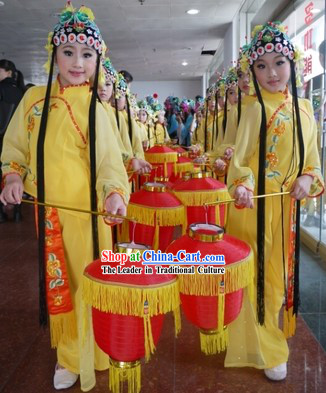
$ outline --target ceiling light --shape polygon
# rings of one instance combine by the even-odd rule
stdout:
[[[187,13],[187,14],[191,15],[195,15],[199,13],[200,11],[196,9],[190,9],[186,11]]]
[[[0,6],[4,6],[6,4],[2,1],[0,1]]]
[[[320,12],[322,10],[315,8],[311,10],[311,13],[316,14]]]
[[[183,66],[187,66],[188,64],[188,62],[184,61],[182,63]]]

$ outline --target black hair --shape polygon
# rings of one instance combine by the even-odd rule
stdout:
[[[238,85],[238,101],[237,106],[238,112],[237,125],[239,125],[241,116],[241,107],[242,93],[240,88]]]
[[[122,70],[118,73],[122,74],[127,83],[131,83],[133,81],[133,77],[129,72],[125,70]]]
[[[37,200],[41,203],[45,203],[45,189],[44,166],[44,147],[49,107],[52,81],[56,48],[54,47],[51,60],[49,75],[43,109],[40,124],[40,126],[37,144]],[[39,321],[41,326],[47,326],[47,314],[46,291],[45,257],[45,206],[39,205],[37,210],[38,222],[38,242],[39,264]]]
[[[114,96],[115,104],[115,110],[116,120],[119,131],[120,131],[120,124],[119,113],[117,100],[116,95],[116,81],[113,85]]]
[[[4,69],[6,71],[11,71],[12,75],[12,77],[15,81],[18,88],[24,93],[25,91],[25,86],[23,74],[18,70],[17,70],[15,65],[12,61],[4,59],[1,59],[0,62],[0,68]]]
[[[264,325],[264,316],[265,312],[264,297],[265,259],[264,261],[265,241],[265,198],[259,198],[257,209],[257,257],[258,261],[257,278],[257,314],[259,325]],[[259,195],[265,194],[265,178],[266,144],[267,126],[266,113],[263,99],[258,84],[253,66],[251,66],[252,75],[258,101],[261,106],[261,121],[259,139],[259,156],[258,179],[258,186],[257,190]],[[297,177],[301,176],[304,162],[304,145],[301,122],[299,105],[297,92],[296,81],[295,66],[293,60],[290,60],[291,78],[292,92],[293,98],[292,102],[293,122],[293,140],[295,144],[295,133],[297,134],[299,145],[299,170],[292,168],[292,171],[297,171]],[[296,201],[296,229],[295,252],[294,277],[294,283],[293,314],[297,315],[299,303],[299,270],[300,248],[300,201]],[[294,173],[289,174],[290,167],[286,176],[287,178]],[[292,158],[292,166],[294,161]],[[294,145],[294,151],[296,150]]]
[[[227,97],[229,89],[226,89],[225,96],[224,110],[223,119],[223,123],[222,121],[223,127],[223,135],[225,135],[226,128],[227,122],[227,107],[228,97]]]
[[[56,52],[56,47],[54,47],[51,59],[49,76],[46,91],[41,118],[38,138],[37,143],[37,198],[39,203],[45,203],[45,189],[44,166],[44,146],[46,134],[49,109],[55,56]],[[100,57],[98,54],[97,59],[96,70],[92,92],[92,95],[89,110],[89,130],[90,178],[91,210],[97,210],[96,181],[96,108],[98,80],[100,61]],[[39,319],[41,326],[46,326],[47,321],[46,287],[45,264],[45,207],[41,205],[38,208],[38,239],[39,261]],[[97,218],[96,214],[92,216],[93,257],[97,260],[99,252],[98,241]]]
[[[204,151],[205,153],[208,149],[207,142],[207,130],[208,114],[208,99],[206,99],[206,107],[205,118],[204,135]]]
[[[196,95],[195,100],[196,101],[202,100],[204,98],[200,95]]]
[[[128,117],[128,121],[129,137],[131,145],[132,147],[133,139],[133,130],[131,118],[130,104],[129,101],[127,94],[126,97],[127,111]]]

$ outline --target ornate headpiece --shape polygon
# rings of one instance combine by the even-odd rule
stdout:
[[[264,25],[259,25],[255,27],[252,33],[252,40],[248,52],[248,56],[250,65],[252,65],[258,58],[266,53],[276,52],[281,54],[286,57],[290,60],[294,60],[295,54],[295,50],[289,38],[285,32],[285,27],[280,24],[282,23],[278,22],[269,22]]]
[[[119,73],[117,76],[116,85],[116,91],[115,98],[118,99],[127,95],[128,95],[129,91],[128,86],[122,74]]]
[[[144,111],[148,114],[150,114],[148,113],[152,111],[151,110],[146,100],[144,99],[139,101],[138,100],[137,105],[139,110],[143,110]]]
[[[116,70],[113,66],[110,59],[107,56],[102,62],[102,66],[104,70],[105,78],[105,79],[110,81],[113,83],[115,83],[117,79],[117,76],[118,74]]]
[[[189,113],[191,109],[194,109],[195,105],[194,101],[190,99],[183,99],[180,104],[180,107],[183,113]]]
[[[237,71],[236,67],[231,67],[229,70],[225,79],[225,83],[226,89],[235,88],[236,88],[238,84],[238,80]]]
[[[48,71],[54,46],[57,47],[63,44],[70,43],[72,44],[76,42],[81,44],[85,44],[94,49],[99,55],[104,55],[106,51],[106,46],[98,28],[94,21],[94,15],[90,8],[83,6],[77,10],[73,7],[70,1],[68,1],[66,6],[59,15],[59,23],[54,26],[54,31],[49,33],[48,38],[48,42],[46,46],[49,56],[45,67]]]
[[[218,92],[220,96],[224,97],[225,93],[226,82],[226,78],[221,74],[219,74],[218,78],[215,84],[215,88],[216,92]]]

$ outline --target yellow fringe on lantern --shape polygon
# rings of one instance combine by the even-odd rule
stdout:
[[[178,158],[178,156],[177,152],[163,153],[146,153],[145,151],[145,159],[152,164],[159,163],[170,163],[177,162]]]
[[[173,192],[176,197],[186,206],[203,206],[203,204],[208,203],[230,199],[230,196],[226,187],[225,189],[204,191],[206,190],[190,190],[179,192]]]
[[[109,388],[112,393],[123,393],[123,382],[126,381],[128,382],[128,393],[139,393],[141,389],[141,366],[140,361],[130,362],[121,362],[110,359],[109,368]]]
[[[250,250],[250,254],[244,259],[230,265],[225,266],[225,272],[224,276],[217,276],[223,278],[225,286],[225,293],[231,293],[247,286],[252,287],[254,276],[254,265],[253,252]],[[179,275],[178,278],[180,292],[187,295],[208,296],[215,296],[219,294],[219,281],[215,274],[200,274],[196,273],[192,275]]]
[[[186,172],[193,172],[194,166],[192,162],[186,162],[184,163],[175,163],[174,170],[174,174],[180,174]]]
[[[173,312],[174,316],[175,334],[175,338],[180,333],[181,329],[181,319],[180,308],[178,306]]]
[[[152,333],[151,321],[149,316],[148,315],[144,315],[143,319],[144,323],[144,337],[145,357],[145,361],[148,362],[150,358],[150,355],[154,353],[155,349],[156,349],[155,346]]]
[[[219,335],[223,333],[224,325],[225,304],[225,291],[224,282],[222,279],[219,283],[219,293],[217,301],[218,308],[217,311],[217,331]]]
[[[143,317],[144,313],[144,302],[148,301],[148,316],[152,316],[165,313],[176,310],[180,306],[179,289],[176,280],[170,282],[145,287],[127,284],[110,282],[94,278],[84,273],[83,282],[83,300],[88,304],[103,312],[110,312],[122,315],[130,315]]]
[[[73,339],[77,338],[77,330],[76,319],[74,311],[66,313],[62,313],[54,315],[50,315],[50,327],[51,347],[56,348],[61,340],[64,342],[67,342]]]
[[[222,351],[225,351],[228,345],[228,329],[225,327],[221,333],[218,333],[217,330],[209,331],[204,330],[200,330],[200,341],[201,351],[207,355],[213,355]]]
[[[129,203],[127,211],[127,215],[134,217],[139,222],[137,223],[153,226],[156,224],[160,226],[168,226],[183,225],[185,218],[185,213],[184,206],[173,207],[169,208],[165,207],[164,208],[158,207],[149,207],[132,203]]]
[[[293,337],[296,331],[296,315],[293,314],[293,307],[289,308],[291,309],[286,310],[285,306],[284,308],[283,317],[283,332],[286,338],[288,338]]]

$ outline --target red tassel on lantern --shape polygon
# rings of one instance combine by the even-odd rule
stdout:
[[[189,234],[183,236],[175,241],[167,248],[166,252],[176,255],[180,249],[188,253],[195,253],[200,252],[202,260],[206,255],[223,255],[225,260],[225,274],[204,274],[204,269],[210,264],[198,265],[195,274],[189,274],[179,275],[182,308],[188,320],[200,329],[201,350],[207,354],[214,354],[226,348],[228,342],[227,325],[237,317],[241,309],[243,294],[243,288],[249,285],[252,291],[253,273],[253,254],[249,245],[231,236],[223,234],[223,229],[215,225],[207,224],[191,224],[189,228]],[[211,265],[217,269],[218,266]]]
[[[183,226],[185,221],[185,212],[184,207],[181,203],[172,193],[168,191],[165,185],[160,183],[145,183],[141,190],[132,194],[129,202],[127,211],[129,216],[133,217],[137,220],[136,229],[134,230],[133,223],[124,222],[122,225],[122,232],[125,240],[129,233],[129,238],[138,243],[142,243],[150,245],[153,250],[159,250],[164,251],[171,242],[173,238],[175,226]]]
[[[227,188],[224,184],[212,178],[208,172],[197,172],[192,174],[190,179],[183,182],[179,182],[172,187],[172,191],[177,198],[186,206],[187,216],[187,225],[197,222],[205,222],[219,225],[224,227],[226,215],[226,208],[225,204],[205,207],[204,204],[207,203],[226,200],[230,198]]]
[[[88,265],[84,273],[82,298],[84,302],[92,307],[92,315],[95,340],[98,345],[110,358],[110,365],[109,370],[110,374],[109,383],[110,390],[114,393],[120,393],[124,381],[128,381],[128,393],[139,393],[141,388],[140,373],[140,359],[145,356],[146,361],[154,351],[159,339],[165,314],[173,310],[175,317],[175,332],[180,331],[179,296],[176,276],[157,274],[154,268],[152,274],[145,274],[145,268],[141,262],[131,262],[129,258],[121,268],[130,268],[134,266],[141,269],[140,274],[102,274],[102,265],[100,260],[95,261]],[[130,252],[144,251],[144,247],[140,247],[136,244],[118,244],[117,252],[125,252],[130,256]],[[117,268],[119,263],[108,263],[111,268]]]

